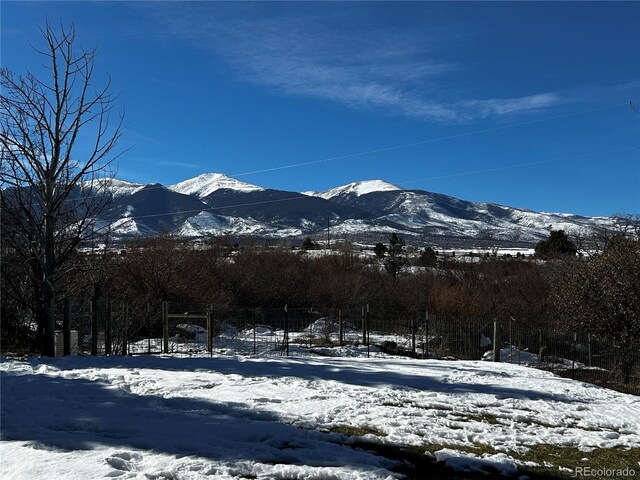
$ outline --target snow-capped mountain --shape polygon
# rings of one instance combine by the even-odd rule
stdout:
[[[510,207],[490,203],[465,201],[446,195],[419,190],[399,190],[397,191],[378,191],[356,197],[336,196],[332,200],[338,203],[351,205],[366,212],[376,219],[376,223],[399,229],[408,234],[431,237],[442,237],[464,239],[482,239],[518,243],[533,243],[546,237],[550,229],[562,229],[570,233],[586,235],[594,228],[605,228],[611,225],[612,219],[601,217],[583,217],[575,215],[534,212],[530,210]]]
[[[238,180],[221,173],[204,173],[194,178],[188,179],[168,187],[169,189],[181,194],[197,196],[199,198],[203,198],[220,189],[227,189],[242,192],[261,191],[265,189],[255,185]]]
[[[328,221],[333,235],[363,241],[382,241],[394,232],[409,237],[414,244],[499,245],[531,245],[547,236],[550,229],[562,229],[572,233],[588,235],[593,229],[610,227],[614,219],[607,217],[585,217],[568,214],[543,213],[489,203],[464,201],[447,195],[419,190],[405,190],[382,180],[355,182],[323,192],[297,192],[267,189],[240,181],[219,173],[201,175],[168,187],[157,184],[143,186],[114,179],[110,185],[113,199],[110,209],[98,219],[104,224],[110,224],[116,236],[139,236],[162,233],[169,233],[179,236],[225,235],[273,237],[325,236]]]
[[[101,192],[108,192],[115,198],[122,196],[130,195],[143,188],[145,185],[132,182],[107,177],[105,178],[99,178],[89,181],[83,183],[81,187],[95,189]]]
[[[354,182],[322,192],[309,191],[303,193],[310,196],[317,196],[328,200],[333,199],[336,197],[357,197],[375,192],[390,191],[397,191],[401,190],[399,187],[383,180],[369,180],[365,181]]]
[[[148,184],[128,195],[121,195],[114,198],[108,210],[101,215],[101,220],[111,222],[111,228],[116,234],[129,235],[143,235],[170,232],[179,224],[203,211],[213,211],[209,207],[194,196],[186,195],[175,192],[159,184]]]
[[[324,228],[329,217],[335,222],[350,218],[369,217],[366,213],[347,204],[343,205],[318,197],[308,196],[297,192],[269,189],[259,191],[241,192],[229,190],[219,190],[201,199],[209,206],[226,215],[253,219],[273,227],[301,229],[308,231]]]

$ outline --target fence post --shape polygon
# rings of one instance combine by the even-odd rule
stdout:
[[[166,301],[162,301],[162,306],[163,338],[163,349],[165,354],[169,352],[169,336],[168,313],[168,306]]]
[[[416,323],[415,319],[412,319],[411,322],[412,342],[412,351],[415,358],[416,355]]]
[[[206,321],[207,325],[207,348],[211,357],[213,352],[213,329],[212,312],[211,305],[207,306],[207,311],[206,315],[207,315]]]
[[[493,362],[500,362],[501,339],[500,338],[501,334],[500,327],[498,320],[494,318],[494,327],[493,350]]]
[[[339,345],[342,346],[344,345],[344,330],[342,314],[342,310],[340,308],[338,312],[339,326]]]
[[[67,356],[71,354],[71,313],[70,298],[64,298],[63,335],[63,355]]]
[[[426,309],[425,312],[425,330],[423,352],[423,359],[428,359],[428,343],[429,339],[428,334],[429,318],[428,309]]]
[[[288,306],[289,305],[285,304],[284,309],[284,341],[286,349],[286,355],[288,358],[289,354],[289,334],[288,327],[289,329],[288,320]]]
[[[366,344],[366,334],[365,315],[365,309],[364,305],[361,309],[361,314],[362,334],[362,341],[363,345]]]
[[[123,339],[122,350],[121,355],[124,356],[128,355],[128,341],[129,319],[129,308],[128,303],[122,303],[123,315],[123,324],[124,322],[123,331]]]
[[[509,346],[510,352],[509,359],[509,363],[514,363],[513,360],[514,351],[513,338],[513,317],[510,317],[509,322]],[[519,365],[519,361],[518,359],[518,363]]]
[[[103,289],[101,283],[94,283],[94,295],[92,305],[92,324],[91,328],[92,332],[91,341],[91,355],[95,357],[98,353],[98,329],[99,325],[98,322],[99,316],[102,310],[103,298]]]
[[[111,313],[112,309],[111,307],[111,303],[108,299],[105,303],[105,355],[111,355],[112,351],[112,347],[111,343],[112,339],[111,330]]]
[[[369,316],[369,304],[367,304],[366,307],[365,319],[366,329],[366,333],[367,353],[367,358],[371,357],[370,356],[370,337]]]
[[[588,363],[589,367],[592,367],[592,347],[591,336],[592,335],[588,334]]]
[[[148,354],[151,354],[151,327],[150,312],[150,308],[148,299],[147,299],[146,303],[146,307],[147,329],[147,340]],[[164,334],[164,326],[163,328],[163,336]],[[127,306],[127,312],[128,310],[128,304]]]
[[[543,336],[542,329],[539,329],[539,343],[538,348],[540,360],[543,360],[543,345],[544,347],[543,340]]]
[[[572,370],[575,370],[576,354],[576,348],[577,336],[577,332],[575,332],[573,336],[572,349]]]

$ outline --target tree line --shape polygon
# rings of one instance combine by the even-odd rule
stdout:
[[[529,324],[558,329],[588,331],[610,336],[622,345],[640,341],[639,315],[640,311],[640,244],[636,238],[621,235],[612,237],[603,252],[589,257],[565,254],[546,257],[480,257],[473,263],[449,261],[428,248],[410,258],[392,235],[386,249],[397,248],[391,263],[386,255],[366,255],[348,241],[323,256],[309,256],[304,250],[256,245],[234,246],[224,238],[214,238],[206,245],[165,237],[145,238],[129,241],[125,247],[94,252],[76,252],[68,267],[75,273],[57,282],[58,306],[66,296],[91,296],[94,283],[102,283],[110,301],[128,304],[142,322],[149,311],[155,312],[162,301],[209,304],[224,308],[247,307],[280,307],[357,308],[368,303],[372,308],[401,314],[427,310],[438,315],[506,320],[512,318]],[[39,350],[33,326],[38,323],[33,291],[18,254],[5,251],[2,274],[3,349],[21,346],[34,351]]]

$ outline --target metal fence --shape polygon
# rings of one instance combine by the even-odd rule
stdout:
[[[70,318],[71,329],[77,330],[78,345],[77,350],[80,354],[117,354],[202,353],[264,355],[372,355],[389,354],[420,358],[499,361],[544,369],[569,377],[640,394],[640,353],[638,349],[622,348],[608,339],[583,332],[561,332],[519,321],[514,318],[503,320],[441,316],[418,310],[407,312],[374,310],[367,307],[343,309],[295,308],[217,308],[209,305],[178,302],[155,303],[140,301],[133,305],[114,302],[102,302],[94,300],[73,300],[65,311]]]
[[[213,352],[247,354],[268,354],[295,355],[312,348],[355,343],[361,336],[360,330],[355,331],[362,326],[355,321],[355,313],[347,310],[320,310],[312,308],[237,308],[231,309],[215,308],[205,305],[174,303],[166,302],[163,308],[163,322],[166,334],[163,339],[164,351],[174,353]],[[140,349],[135,345],[128,348],[132,353]]]
[[[92,349],[93,331],[96,330],[97,347],[95,354],[105,354],[104,350],[105,340],[104,333],[106,329],[104,324],[92,325],[94,308],[91,298],[68,298],[61,303],[56,311],[56,356],[84,354],[92,354]]]

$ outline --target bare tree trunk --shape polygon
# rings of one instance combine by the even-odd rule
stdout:
[[[44,329],[44,333],[42,355],[47,356],[55,356],[55,291],[54,287],[55,277],[55,216],[48,210],[45,214],[45,236],[44,247],[45,245],[44,273],[42,289],[43,293]],[[47,184],[47,199],[45,202],[45,208],[50,209],[52,202],[50,188]]]
[[[122,131],[122,115],[114,129],[108,126],[114,99],[109,92],[110,82],[101,89],[94,90],[93,73],[95,50],[74,51],[74,29],[61,27],[59,34],[47,23],[42,33],[47,47],[36,51],[46,58],[52,76],[46,80],[36,78],[33,74],[17,75],[4,67],[0,68],[0,201],[3,244],[13,249],[21,260],[38,302],[31,308],[38,323],[38,334],[41,338],[41,354],[55,355],[55,299],[60,279],[72,273],[71,261],[78,246],[94,232],[94,219],[107,206],[110,196],[104,192],[108,182],[97,180],[97,174],[106,175],[108,166],[114,159],[109,157]]]
[[[43,316],[42,320],[43,324],[43,329],[42,349],[41,354],[45,356],[55,356],[55,299],[54,290],[51,284],[45,284],[43,290],[43,305],[42,312]]]

